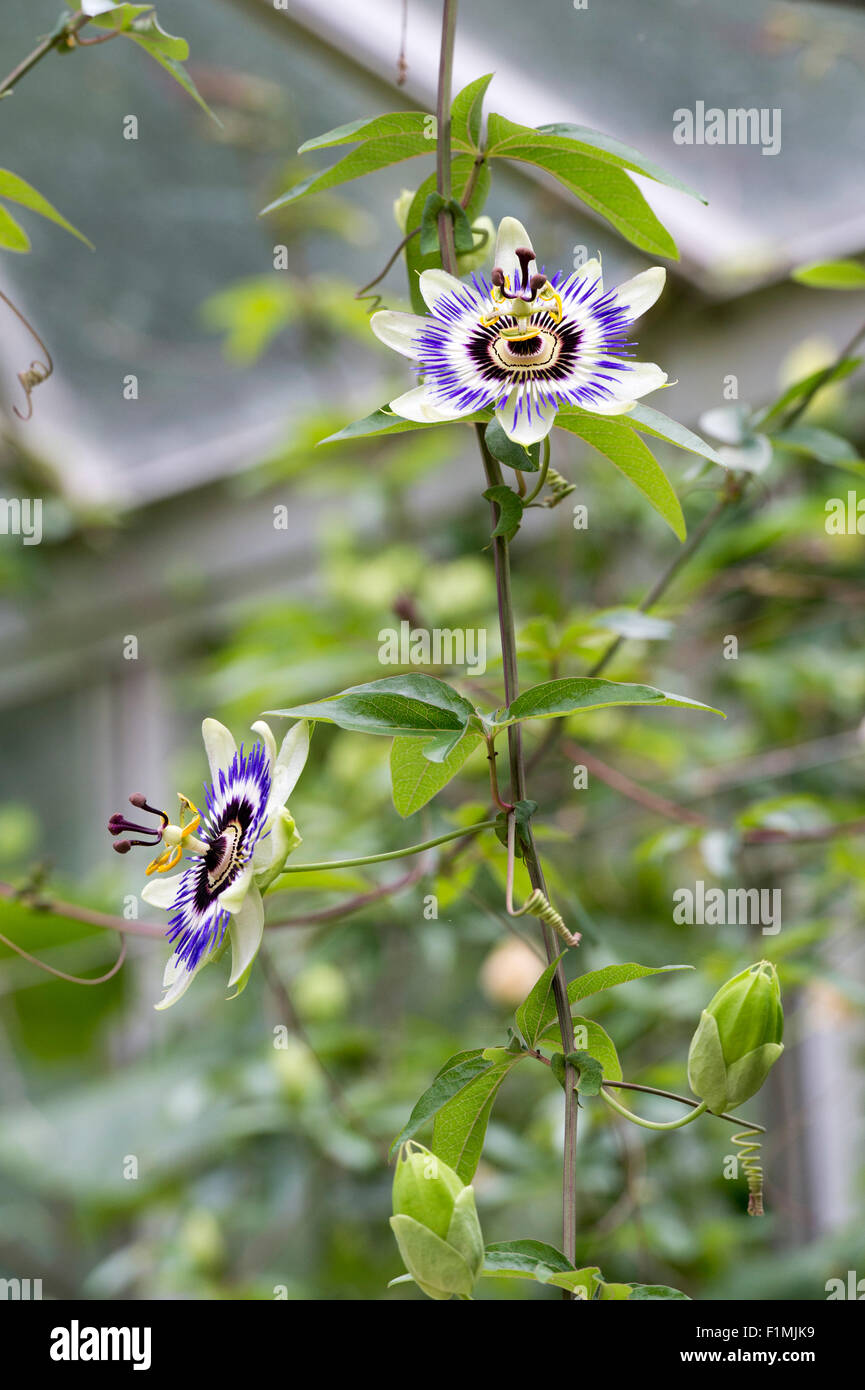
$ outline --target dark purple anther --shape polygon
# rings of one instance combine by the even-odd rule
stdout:
[[[113,847],[117,853],[126,854],[135,844],[152,848],[161,842],[164,828],[170,822],[167,814],[148,805],[143,795],[137,793],[129,798],[131,804],[161,819],[161,825],[157,827],[145,827],[129,820],[120,813],[113,814],[108,821],[108,831],[113,837],[129,831],[149,838],[118,841]]]
[[[522,247],[515,250],[515,255],[520,265],[521,272],[519,288],[520,292],[520,297],[526,298],[526,290],[529,284],[528,268],[530,264],[535,258],[533,250],[528,247]]]

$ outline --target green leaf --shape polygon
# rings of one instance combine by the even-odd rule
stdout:
[[[496,1096],[507,1075],[525,1054],[507,1054],[501,1049],[495,1049],[494,1053],[502,1058],[489,1065],[488,1070],[475,1078],[437,1111],[434,1126],[432,1150],[440,1159],[454,1169],[465,1184],[471,1182],[481,1155],[489,1118]]]
[[[421,254],[426,255],[438,251],[438,215],[447,205],[446,201],[437,190],[433,190],[427,196],[422,211],[419,243]]]
[[[497,728],[528,718],[546,718],[564,716],[575,712],[620,705],[674,706],[722,714],[718,710],[687,697],[682,697],[647,686],[606,680],[601,678],[580,677],[561,679],[543,683],[524,692],[505,710],[498,713],[492,722]]]
[[[827,368],[820,369],[799,380],[786,389],[772,405],[758,415],[752,423],[764,430],[771,427],[787,410],[820,383],[820,387],[845,379],[861,365],[863,359],[859,357],[847,357]]]
[[[640,431],[661,438],[674,445],[723,466],[723,461],[715,449],[693,432],[656,409],[638,402],[621,420]]]
[[[678,498],[663,470],[634,428],[624,423],[622,419],[573,410],[557,413],[555,425],[577,435],[611,461],[646,498],[681,541],[686,538],[686,526]]]
[[[320,719],[347,730],[391,737],[402,735],[417,737],[443,731],[463,730],[475,713],[473,706],[443,681],[431,676],[409,674],[391,677],[350,688],[333,697],[288,709],[267,711],[271,714],[290,717]]]
[[[442,762],[432,762],[423,755],[425,746],[415,737],[395,737],[391,750],[390,763],[394,805],[399,815],[404,818],[413,814],[432,799],[460,770],[469,757],[483,742],[481,735],[473,731],[466,731],[453,750]]]
[[[457,146],[466,146],[473,149],[478,149],[480,144],[483,99],[494,74],[490,73],[474,80],[458,93],[453,102],[451,112],[451,141]]]
[[[575,1268],[565,1255],[547,1243],[529,1239],[492,1243],[485,1248],[483,1273],[492,1277],[533,1277],[543,1283],[547,1282],[549,1273],[575,1273]]]
[[[692,966],[679,964],[660,967],[648,967],[633,962],[609,966],[585,974],[570,983],[568,987],[568,997],[571,1004],[578,1002],[592,994],[649,976],[683,970],[693,969]]]
[[[590,1052],[580,1049],[565,1055],[564,1062],[576,1068],[579,1073],[577,1083],[577,1089],[580,1093],[592,1096],[599,1094],[604,1075],[602,1065]]]
[[[522,799],[514,805],[511,813],[500,812],[496,818],[495,832],[499,841],[506,847],[508,843],[508,827],[509,815],[513,815],[515,824],[515,854],[517,858],[524,859],[524,850],[531,847],[530,830],[530,822],[538,807],[538,803],[529,799]]]
[[[791,272],[791,279],[806,286],[838,290],[865,290],[865,267],[853,260],[838,260],[810,264],[798,268]]]
[[[94,249],[92,243],[65,218],[35,188],[10,170],[0,169],[0,198],[6,198],[19,204],[55,223],[86,244],[90,249]]]
[[[25,253],[29,251],[31,244],[27,234],[17,221],[4,207],[0,204],[0,247],[17,252]]]
[[[602,158],[599,150],[582,149],[572,141],[553,136],[545,137],[532,128],[514,124],[498,114],[490,114],[488,157],[513,159],[544,169],[585,204],[604,217],[631,242],[647,252],[678,260],[678,253],[674,241],[652,211],[642,194],[624,169]]]
[[[554,977],[559,963],[565,953],[563,951],[543,972],[524,1001],[516,1010],[515,1021],[527,1045],[534,1049],[547,1023],[549,1011],[556,1012],[553,996]]]
[[[795,425],[772,436],[772,443],[793,452],[816,458],[819,462],[840,468],[860,476],[865,475],[865,462],[858,457],[856,449],[849,441],[826,429],[805,425]]]
[[[487,425],[484,435],[484,442],[490,454],[499,462],[515,470],[527,472],[539,472],[540,444],[534,444],[528,448],[512,440],[506,433],[498,419],[494,418]]]
[[[419,132],[377,138],[364,143],[327,169],[313,174],[292,187],[262,210],[261,216],[294,202],[307,195],[320,192],[406,160],[430,153],[436,147]]]
[[[537,128],[537,134],[546,142],[547,138],[562,139],[582,150],[630,171],[639,173],[657,182],[684,192],[705,204],[709,200],[678,178],[645,157],[638,151],[604,133],[598,132],[586,127],[564,123],[544,124]]]
[[[590,1054],[600,1064],[605,1079],[619,1081],[623,1079],[623,1074],[616,1048],[612,1040],[600,1024],[581,1016],[574,1016],[572,1020],[574,1035],[579,1030],[580,1051]],[[545,1020],[544,1030],[538,1041],[538,1045],[557,1051],[563,1050],[557,1022],[553,1022],[554,1009]]]
[[[505,484],[495,486],[484,491],[483,497],[495,503],[498,509],[498,516],[495,528],[491,533],[492,537],[503,537],[509,541],[516,535],[522,520],[523,506],[520,497]]]
[[[385,406],[365,418],[350,423],[334,434],[318,441],[320,445],[423,429],[440,428],[442,424],[452,424],[461,425],[486,422],[489,418],[489,412],[480,412],[462,417],[458,420],[432,423],[422,423],[409,420],[397,415]]]
[[[538,1241],[524,1240],[492,1244],[486,1247],[484,1266],[480,1274],[486,1278],[526,1279],[546,1285],[551,1285],[574,1292],[583,1300],[589,1300],[600,1283],[600,1270],[597,1266],[575,1270],[555,1248]]]
[[[429,114],[417,111],[389,112],[377,117],[360,119],[333,129],[319,136],[311,138],[299,147],[298,154],[304,154],[312,150],[346,144],[405,135],[418,135],[426,140],[426,152],[435,152],[436,140],[426,134],[434,117]]]
[[[414,1136],[427,1120],[431,1119],[437,1111],[479,1075],[489,1070],[492,1065],[484,1055],[484,1049],[471,1049],[456,1054],[449,1059],[437,1074],[432,1084],[417,1101],[406,1124],[394,1140],[389,1151],[390,1158],[404,1141]]]
[[[185,39],[166,33],[161,27],[152,6],[126,4],[93,18],[90,22],[97,27],[119,32],[142,48],[155,61],[169,73],[187,93],[218,126],[222,124],[201,96],[182,64],[189,57],[189,45]]]
[[[487,163],[476,169],[473,157],[461,154],[452,161],[452,185],[454,198],[461,201],[464,196],[469,180],[474,178],[474,185],[465,211],[469,223],[482,211],[490,186],[490,173]],[[419,236],[408,241],[405,252],[409,291],[413,310],[425,316],[429,311],[419,289],[419,275],[426,269],[441,268],[441,256],[437,247],[426,254],[421,251]],[[437,188],[437,176],[433,172],[419,186],[407,215],[406,226],[409,231],[421,226],[424,206],[428,197]]]
[[[689,1296],[669,1286],[657,1285],[646,1285],[633,1282],[630,1286],[632,1291],[630,1297],[631,1301],[664,1300],[674,1299],[691,1301]]]

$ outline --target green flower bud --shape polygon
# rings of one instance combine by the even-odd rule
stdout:
[[[483,1266],[484,1248],[472,1187],[465,1185],[454,1171],[421,1145],[410,1141],[400,1147],[393,1187],[393,1215],[390,1222],[406,1268],[423,1292],[433,1299],[444,1300],[454,1296],[468,1298]]]
[[[782,1053],[783,1015],[779,982],[775,968],[770,962],[760,961],[726,982],[705,1009],[691,1043],[688,1061],[688,1079],[694,1094],[706,1102],[709,1110],[717,1114],[734,1108],[755,1094],[761,1087],[771,1067]]]
[[[393,204],[393,212],[395,220],[401,232],[405,233],[407,229],[407,220],[410,209],[415,197],[415,191],[404,188]]]

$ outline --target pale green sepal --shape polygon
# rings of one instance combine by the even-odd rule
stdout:
[[[713,1016],[704,1010],[690,1046],[688,1061],[688,1081],[695,1095],[706,1102],[708,1109],[714,1113],[722,1113],[726,1108],[726,1081],[727,1071],[723,1056],[717,1024]]]
[[[254,853],[253,862],[255,882],[262,891],[266,890],[283,871],[287,858],[302,842],[302,838],[296,828],[296,824],[290,812],[281,808],[274,816],[268,836],[259,841]]]
[[[463,1257],[475,1280],[479,1277],[484,1263],[484,1243],[476,1208],[474,1190],[470,1186],[464,1188],[454,1203],[453,1213],[447,1233],[447,1243]]]
[[[728,1066],[726,1076],[726,1108],[734,1108],[750,1098],[761,1088],[772,1066],[777,1061],[784,1049],[782,1044],[767,1043],[749,1053],[744,1057]]]
[[[474,1283],[470,1269],[461,1255],[446,1242],[420,1223],[405,1215],[397,1215],[390,1218],[390,1223],[405,1265],[417,1284],[430,1298],[441,1301],[453,1296],[464,1297],[470,1296]]]

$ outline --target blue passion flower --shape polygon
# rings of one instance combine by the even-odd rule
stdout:
[[[500,223],[490,280],[475,274],[468,284],[441,270],[422,271],[418,284],[430,312],[427,316],[380,310],[370,320],[374,332],[387,345],[416,362],[423,383],[389,403],[391,410],[405,418],[426,424],[454,420],[477,411],[492,409],[509,437],[525,446],[547,436],[559,409],[570,404],[600,414],[626,414],[641,396],[666,384],[667,376],[656,364],[633,361],[630,333],[634,321],[656,301],[666,281],[663,267],[651,267],[616,288],[604,290],[600,262],[593,258],[569,276],[540,273],[526,228],[509,216]]]
[[[129,798],[134,806],[160,818],[157,827],[141,826],[117,814],[108,823],[112,836],[135,834],[153,838],[115,840],[115,849],[124,854],[135,844],[165,847],[147,868],[149,880],[142,893],[143,900],[170,913],[166,935],[175,947],[163,980],[165,995],[156,1008],[166,1008],[182,996],[195,974],[221,950],[227,931],[232,946],[232,966],[229,984],[241,992],[260,945],[264,926],[263,891],[283,869],[287,855],[302,842],[285,804],[305,766],[309,745],[309,726],[305,720],[292,726],[278,751],[273,733],[263,720],[252,726],[259,739],[246,751],[237,748],[228,729],[214,719],[205,719],[202,729],[212,780],[205,788],[202,810],[181,794],[178,824],[172,824],[165,812],[149,806],[141,795]],[[186,854],[189,866],[173,877],[160,877],[179,864]]]

